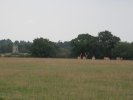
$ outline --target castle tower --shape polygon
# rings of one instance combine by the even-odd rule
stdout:
[[[19,53],[18,49],[18,45],[14,44],[13,43],[12,52],[13,53]]]

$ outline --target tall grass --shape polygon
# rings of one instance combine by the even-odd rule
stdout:
[[[34,58],[0,58],[0,100],[133,100],[133,62],[131,61],[116,61],[92,60],[88,60],[66,59],[54,59]]]

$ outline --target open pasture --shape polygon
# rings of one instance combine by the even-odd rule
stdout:
[[[34,58],[2,58],[1,56],[0,61],[0,100],[133,100],[133,61],[126,61],[94,60],[88,60],[66,59],[56,59]]]

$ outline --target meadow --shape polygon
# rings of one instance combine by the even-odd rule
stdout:
[[[0,100],[133,100],[133,61],[124,61],[106,60],[108,61],[102,60],[89,60],[67,59],[50,59],[42,58],[7,58],[1,57],[0,60]]]

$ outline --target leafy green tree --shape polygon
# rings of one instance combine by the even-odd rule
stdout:
[[[28,41],[29,42],[24,41],[20,41],[18,45],[19,51],[19,52],[24,53],[30,53],[30,50],[32,43]]]
[[[31,51],[32,55],[38,57],[56,57],[56,52],[57,48],[55,44],[55,43],[52,42],[47,39],[39,38],[35,39],[34,38],[32,46],[31,49],[32,47]]]
[[[14,43],[15,45],[19,45],[19,41],[17,39]]]
[[[114,58],[118,57],[122,57],[124,59],[133,59],[133,43],[124,42],[120,42],[118,43],[117,43],[112,51],[113,56]]]
[[[79,36],[71,41],[72,49],[72,53],[74,57],[76,57],[80,55],[82,53],[84,56],[85,54],[89,56],[93,56],[94,54],[94,52],[96,44],[96,37],[94,37],[88,34],[79,34],[81,35],[77,35]]]
[[[57,56],[55,57],[62,58],[70,58],[71,56],[71,42],[69,41],[62,42],[60,41],[56,43],[58,47],[58,49]]]
[[[111,53],[112,54],[111,52],[115,45],[116,44],[120,41],[120,38],[115,36],[110,33],[112,32],[106,31],[102,31],[104,32],[100,32],[98,35],[99,41],[99,45],[101,53],[101,54],[103,57],[106,56],[111,58],[112,57]]]
[[[19,41],[17,40],[13,43],[16,44],[18,47],[18,49],[20,53],[30,53],[30,51],[32,43],[28,41],[29,42],[23,41]]]
[[[70,41],[66,41],[64,42],[58,41],[57,44],[58,47],[63,48],[71,48],[71,42]]]
[[[11,53],[12,51],[12,46],[13,42],[9,39],[2,39],[4,40],[0,40],[0,53]]]

